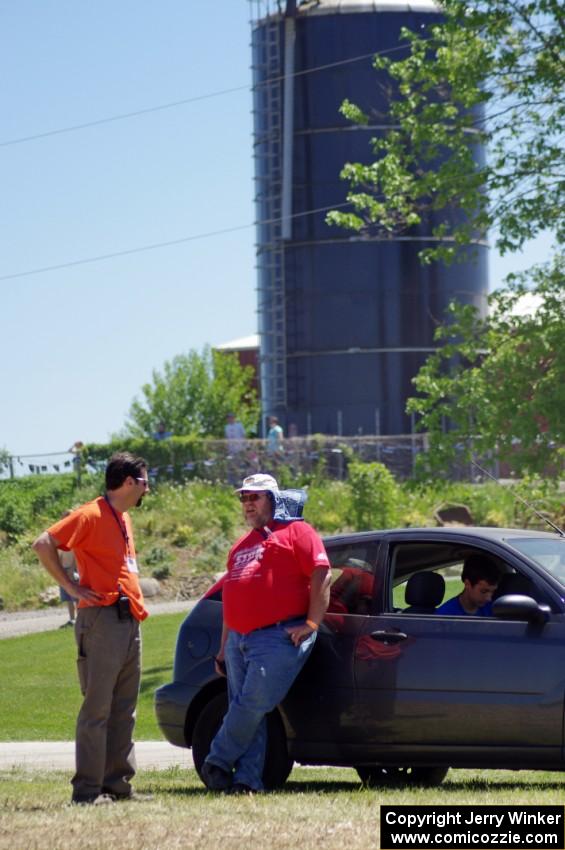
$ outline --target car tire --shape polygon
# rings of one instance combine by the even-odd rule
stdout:
[[[357,766],[356,770],[364,786],[368,787],[385,786],[404,786],[408,785],[435,786],[441,784],[448,772],[449,767],[433,766],[435,767],[421,766],[408,767],[398,766],[385,766],[374,765],[370,766]]]
[[[267,715],[267,747],[263,777],[263,783],[266,789],[271,790],[282,787],[286,781],[292,769],[293,761],[288,754],[286,737],[280,714],[276,710]],[[195,768],[202,779],[201,768],[209,752],[212,740],[220,727],[228,706],[227,693],[221,693],[213,697],[203,708],[195,724],[192,737],[192,751]]]

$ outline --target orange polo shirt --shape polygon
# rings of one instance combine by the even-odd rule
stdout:
[[[131,522],[128,514],[115,511],[115,516],[107,502],[102,496],[81,506],[46,530],[57,541],[58,547],[65,551],[74,550],[79,576],[79,584],[104,595],[102,599],[93,605],[107,606],[116,603],[120,590],[129,597],[132,615],[140,621],[148,616],[139,582],[139,577],[136,571],[136,559]],[[93,604],[80,599],[78,608],[91,607]]]

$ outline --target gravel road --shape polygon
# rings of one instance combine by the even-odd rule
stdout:
[[[0,743],[0,771],[8,771],[18,767],[30,771],[55,770],[74,770],[74,742],[35,742],[14,742]],[[184,768],[192,768],[192,750],[176,747],[166,741],[136,741],[136,757],[138,769],[165,769],[176,766]]]
[[[58,629],[68,621],[66,606],[57,607],[30,611],[24,611],[12,613],[0,612],[0,639]],[[147,607],[151,615],[184,611],[188,612],[195,605],[195,600],[165,601],[152,601],[152,599],[146,599]]]

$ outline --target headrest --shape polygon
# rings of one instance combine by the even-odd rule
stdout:
[[[439,605],[443,599],[445,588],[445,582],[443,576],[438,573],[429,571],[422,571],[411,576],[407,583],[405,593],[406,604],[408,605],[432,607],[433,608]]]
[[[494,599],[498,599],[502,596],[510,594],[516,594],[534,597],[535,591],[535,586],[531,579],[524,575],[516,573],[505,573],[502,577],[498,586],[494,594]]]

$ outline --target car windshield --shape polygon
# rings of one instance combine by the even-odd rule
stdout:
[[[565,586],[565,538],[515,538],[508,541],[510,545],[524,554],[540,565]]]

